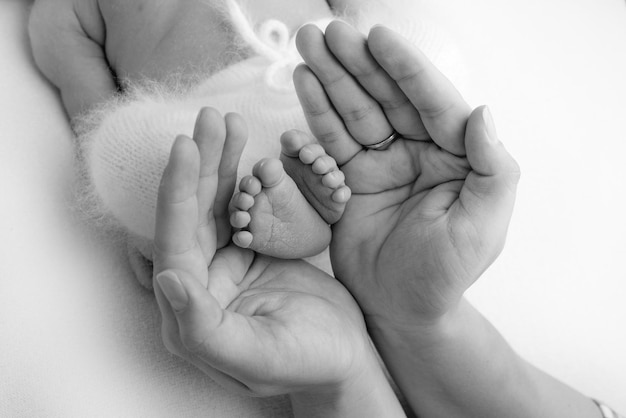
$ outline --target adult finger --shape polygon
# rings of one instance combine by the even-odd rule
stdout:
[[[240,382],[215,368],[194,354],[188,351],[182,340],[175,311],[162,290],[160,283],[163,279],[156,279],[154,282],[154,288],[158,306],[161,313],[162,322],[161,329],[162,340],[167,350],[173,354],[192,364],[214,380],[219,384],[229,390],[237,391],[250,396],[250,390]],[[177,277],[186,274],[183,272],[172,271],[173,275]],[[163,274],[168,275],[170,271],[167,271]]]
[[[248,376],[253,375],[265,366],[267,353],[263,350],[268,348],[259,346],[260,340],[255,323],[256,319],[238,314],[229,310],[223,310],[215,298],[193,278],[180,271],[167,270],[158,275],[156,279],[163,294],[172,309],[177,320],[180,338],[185,350],[203,363],[239,381],[246,381]]]
[[[378,103],[369,95],[346,69],[337,60],[326,44],[324,35],[318,27],[313,25],[307,25],[299,30],[296,39],[296,45],[305,62],[321,83],[334,108],[341,118],[346,127],[355,140],[364,145],[369,145],[380,141],[391,134],[392,129]]]
[[[198,204],[196,195],[200,168],[200,158],[197,146],[190,138],[181,135],[177,137],[172,147],[170,158],[163,175],[158,191],[155,239],[155,243],[158,249],[165,253],[182,253],[190,249],[195,241],[195,236],[198,219]]]
[[[325,37],[328,48],[342,65],[359,83],[380,106],[389,122],[403,137],[411,139],[426,140],[430,138],[421,120],[419,113],[395,81],[378,63],[371,54],[368,48],[366,38],[356,29],[342,21],[332,21],[325,30]]]
[[[188,272],[206,285],[207,267],[206,260],[197,242],[198,214],[197,192],[200,167],[200,158],[197,146],[190,138],[183,136],[178,136],[173,144],[168,164],[164,172],[158,191],[155,227],[154,254],[154,275],[166,269],[181,269]]]
[[[230,245],[218,251],[209,267],[208,272],[209,277],[207,289],[216,300],[222,309],[226,309],[241,292],[242,283],[255,256],[251,250],[245,250],[233,245]]]
[[[247,126],[243,118],[238,114],[234,113],[230,113],[225,115],[226,131],[226,139],[219,167],[218,178],[218,185],[214,208],[215,219],[217,226],[217,248],[221,248],[229,242],[231,237],[231,231],[229,221],[229,212],[228,208],[237,180],[237,172],[239,165],[240,159],[248,137],[248,133]]]
[[[171,353],[181,357],[185,357],[185,349],[180,338],[180,333],[174,310],[165,296],[157,279],[156,279],[163,271],[154,274],[153,286],[157,303],[161,316],[161,334],[162,340],[167,350]]]
[[[218,173],[226,136],[226,129],[223,116],[214,108],[202,108],[198,114],[193,133],[193,139],[199,151],[200,160],[198,184],[196,188],[197,195],[199,224],[197,226],[197,239],[206,260],[212,259],[216,249],[216,223],[213,208],[218,188]]]
[[[399,35],[387,28],[381,26],[377,26],[371,29],[368,38],[368,46],[374,58],[396,82],[418,111],[426,129],[435,143],[447,151],[459,156],[465,156],[465,147],[464,140],[465,128],[471,109],[451,83],[427,58],[424,54]]]
[[[293,78],[297,94],[308,124],[314,136],[324,147],[328,154],[332,156],[340,166],[351,160],[354,156],[363,150],[362,145],[354,139],[348,131],[341,118],[336,112],[323,87],[313,72],[305,65],[300,65],[294,70]]]
[[[499,141],[491,115],[487,107],[483,106],[476,109],[472,112],[467,125],[466,141],[467,157],[472,170],[468,176],[460,195],[461,202],[470,215],[478,219],[482,219],[485,224],[507,226],[514,206],[517,186],[520,176],[520,170],[518,164]]]
[[[189,137],[179,136],[173,144],[168,164],[163,174],[158,193],[154,248],[154,275],[155,279],[162,271],[179,267],[185,260],[177,260],[192,247],[195,240],[195,230],[197,223],[197,202],[195,198],[199,173],[199,153],[195,144]],[[177,354],[183,351],[182,344],[176,336],[179,334],[177,322],[173,310],[162,294],[156,280],[154,280],[155,293],[162,317],[162,326],[161,330],[164,343],[170,352]]]

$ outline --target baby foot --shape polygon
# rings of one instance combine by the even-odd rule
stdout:
[[[263,159],[254,166],[253,175],[244,177],[240,183],[240,192],[233,197],[232,204],[231,225],[238,230],[233,236],[233,240],[239,247],[250,248],[261,253],[281,258],[301,258],[318,254],[328,246],[331,236],[329,224],[339,219],[351,193],[343,182],[343,176],[332,159],[320,147],[321,152],[315,148],[310,152],[303,153],[308,157],[316,154],[316,158],[306,158],[302,160],[289,156],[285,161],[290,170],[295,173],[304,195],[293,180],[285,171],[281,162],[277,159]],[[307,200],[305,195],[312,196],[313,207]]]
[[[351,191],[345,184],[345,176],[339,169],[335,160],[327,154],[323,147],[317,143],[313,137],[301,131],[293,130],[284,133],[281,137],[281,144],[282,148],[281,157],[285,170],[294,181],[308,202],[328,224],[335,224],[342,216],[345,206],[351,195]]]

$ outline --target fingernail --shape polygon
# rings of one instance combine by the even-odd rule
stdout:
[[[497,143],[499,142],[495,126],[492,115],[488,107],[489,106],[484,106],[482,114],[485,126],[487,136],[491,143]]]
[[[175,311],[181,311],[187,307],[189,299],[186,291],[177,276],[172,271],[164,271],[157,275],[156,279],[163,293]]]

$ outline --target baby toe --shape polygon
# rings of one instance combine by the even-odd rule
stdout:
[[[301,148],[298,155],[301,162],[305,164],[312,164],[319,158],[327,155],[323,147],[316,143],[314,144],[310,144],[305,146]]]
[[[314,161],[311,167],[312,171],[316,174],[322,175],[338,169],[337,165],[334,159],[327,155],[323,155]]]
[[[345,184],[345,176],[342,171],[338,170],[334,170],[327,173],[322,176],[322,184],[327,187],[335,189]]]
[[[243,211],[249,210],[254,204],[254,197],[247,193],[243,192],[239,192],[234,195],[232,199],[232,206],[236,209]]]
[[[248,231],[240,231],[233,234],[233,242],[238,246],[242,248],[249,248],[252,243],[253,238],[252,234]]]
[[[340,187],[332,193],[331,198],[334,202],[339,203],[347,203],[351,196],[351,189],[345,185]]]
[[[239,187],[240,191],[248,194],[253,197],[259,194],[262,189],[262,185],[260,180],[254,176],[250,175],[243,177],[240,183]]]
[[[244,211],[234,211],[230,216],[230,223],[232,227],[237,228],[245,228],[250,224],[251,220],[251,216],[248,212]]]
[[[316,142],[314,138],[309,134],[295,129],[287,131],[281,135],[280,139],[281,147],[281,152],[286,155],[290,157],[298,157],[299,153],[303,147]]]
[[[285,173],[282,162],[275,158],[267,158],[258,162],[253,169],[253,173],[260,181],[263,187],[268,188],[274,187],[277,185],[283,180]]]

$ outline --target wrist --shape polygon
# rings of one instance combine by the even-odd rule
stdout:
[[[463,298],[459,304],[440,317],[426,321],[418,317],[413,321],[391,321],[372,318],[368,323],[371,335],[396,382],[418,416],[479,417],[590,417],[594,412],[593,403],[586,397],[530,365],[516,354],[496,329],[475,309]]]
[[[492,325],[463,298],[459,304],[440,317],[429,321],[399,322],[377,321],[371,324],[371,334],[396,381],[416,413],[421,416],[472,417],[497,417],[560,416],[545,413],[547,401],[542,398],[544,393],[554,392],[545,385],[545,378],[537,374],[535,370],[515,353]],[[493,397],[492,393],[498,393],[498,397]]]
[[[367,417],[404,417],[405,415],[372,347],[371,351],[363,362],[354,368],[355,372],[336,384],[311,387],[303,391],[295,392],[290,394],[295,417],[325,417],[329,418],[336,417],[348,418]]]
[[[420,315],[397,317],[374,315],[366,315],[366,320],[368,331],[377,346],[396,345],[405,346],[412,351],[419,350],[436,350],[439,346],[447,344],[452,337],[463,327],[464,313],[470,306],[466,299],[462,299],[439,316],[426,316]]]

